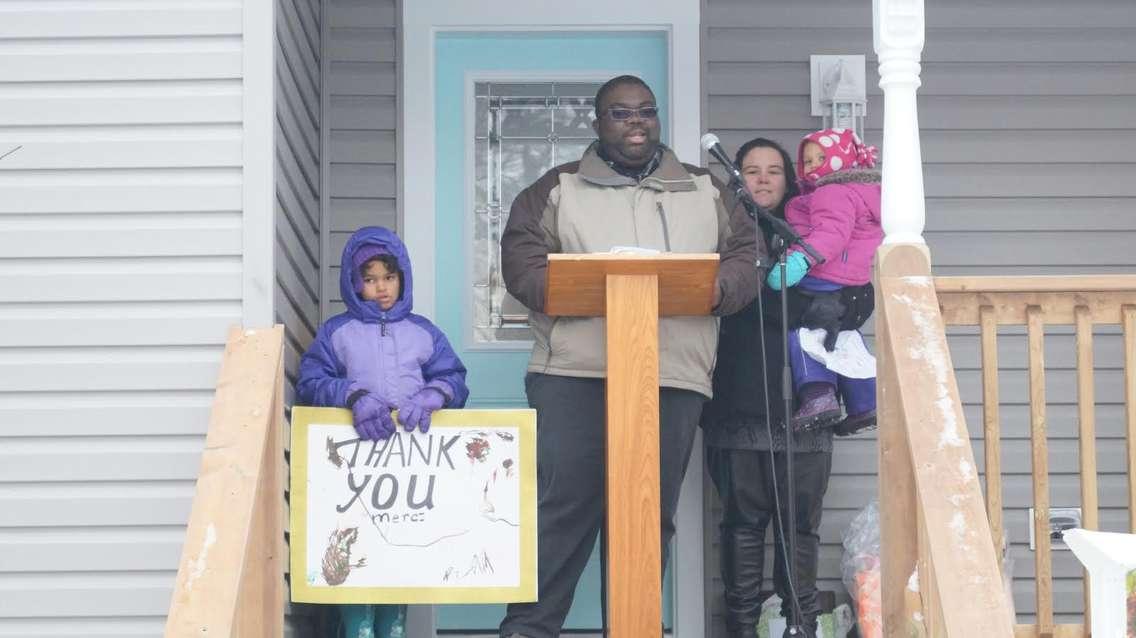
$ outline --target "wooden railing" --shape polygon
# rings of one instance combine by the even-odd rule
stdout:
[[[1016,636],[1082,636],[1088,634],[1089,589],[1085,581],[1085,624],[1054,624],[1049,516],[1049,481],[1045,381],[1044,332],[1046,325],[1075,325],[1082,521],[1085,529],[1098,529],[1098,509],[1093,344],[1094,326],[1123,325],[1125,362],[1125,390],[1130,530],[1136,534],[1136,476],[1133,472],[1136,457],[1136,347],[1136,276],[1122,275],[1052,277],[941,277],[934,280],[945,325],[979,327],[981,335],[982,375],[987,514],[995,546],[1001,545],[1003,534],[1003,513],[999,405],[997,336],[998,326],[1026,326],[1028,345],[1030,436],[1035,540],[1036,624],[1017,626]]]
[[[913,244],[890,244],[879,249],[876,276],[876,338],[879,365],[878,400],[880,455],[881,571],[885,636],[947,636],[951,638],[1010,638],[1015,631],[986,514],[946,337],[925,246]]]
[[[285,546],[284,541],[283,368],[283,328],[279,326],[270,329],[230,331],[219,376],[190,518],[165,631],[166,637],[279,637],[283,635]]]

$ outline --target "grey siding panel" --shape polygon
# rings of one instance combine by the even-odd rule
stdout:
[[[1023,96],[1064,95],[1116,95],[1119,87],[1130,86],[1136,79],[1136,65],[1130,62],[1100,63],[1085,68],[1085,64],[1060,62],[1054,63],[925,62],[922,66],[920,94],[926,96],[967,95]],[[807,53],[804,61],[744,63],[740,62],[712,63],[708,79],[710,92],[720,95],[798,95],[809,88]],[[877,85],[868,86],[869,95],[883,96]],[[760,82],[753,82],[754,77],[761,77]]]
[[[313,339],[319,323],[321,199],[321,127],[325,121],[321,110],[322,70],[321,13],[318,0],[276,0],[276,72],[275,245],[274,249],[275,281],[273,295],[274,321],[284,326],[285,404],[291,406],[294,400],[293,384],[297,378],[300,356]],[[314,610],[309,605],[286,608],[286,631],[292,635],[310,635]]]
[[[351,96],[331,96],[331,116],[334,126],[332,130],[374,130],[394,132],[397,119],[396,103],[394,97],[381,97]]]
[[[983,96],[923,97],[919,99],[919,121],[922,129],[943,130],[1022,129],[1027,130],[1130,129],[1136,126],[1136,116],[1124,96],[1064,95],[1027,99],[1017,96]],[[720,96],[710,101],[708,117],[713,121],[719,121],[722,128],[735,129],[748,127],[756,117],[777,122],[776,130],[809,128],[817,118],[810,116],[808,93],[797,96],[769,96],[758,99],[746,96]],[[866,129],[881,129],[883,120],[882,99],[869,99],[869,112],[866,121]],[[1088,120],[1079,116],[1091,111],[1095,116]]]
[[[396,59],[397,46],[392,23],[375,28],[344,27],[335,29],[335,38],[329,45],[329,54],[332,58],[341,62],[382,62],[393,63]]]
[[[327,80],[330,102],[330,145],[324,167],[329,173],[330,201],[326,244],[331,246],[324,262],[323,294],[331,315],[342,310],[338,286],[340,255],[347,236],[363,225],[382,225],[398,230],[397,196],[398,190],[397,139],[398,26],[396,0],[329,0],[328,15],[330,34],[326,43],[329,75]]]
[[[321,65],[319,14],[304,0],[277,0],[276,119],[276,269],[275,320],[285,326],[285,371],[290,385],[296,380],[298,357],[310,342],[319,323],[320,203],[320,115]]]
[[[242,322],[243,7],[240,0],[205,3],[124,3],[92,0],[83,4],[27,3],[5,5],[0,34],[6,54],[0,69],[0,154],[20,145],[0,166],[0,424],[0,636],[160,636],[163,632],[227,329]]]
[[[333,219],[330,230],[334,232],[350,234],[353,230],[363,225],[374,224],[393,226],[397,223],[397,203],[394,197],[378,199],[348,198],[335,198],[331,200],[331,208]],[[338,260],[332,262],[337,268]]]
[[[1129,45],[1131,26],[1092,28],[936,28],[932,9],[928,6],[926,44],[922,58],[925,63],[948,62],[987,62],[1010,63],[1024,62],[1097,63],[1130,62],[1136,60],[1136,54]],[[854,28],[801,26],[778,28],[766,23],[762,27],[748,28],[724,24],[710,29],[710,39],[707,43],[708,52],[714,62],[786,61],[797,62],[811,54],[837,54],[861,51],[871,55],[870,5],[850,5],[859,16],[853,23]],[[983,11],[975,7],[976,15]],[[867,50],[861,45],[868,42]]]
[[[396,6],[394,0],[331,0],[330,6],[329,23],[333,30],[341,28],[363,28],[383,30],[388,29],[394,29],[397,23],[396,12]]]
[[[1131,107],[1136,91],[1136,4],[1112,0],[1098,0],[1072,5],[1057,0],[972,2],[928,4],[919,105],[927,211],[926,237],[937,274],[1065,274],[1133,272],[1136,257],[1130,247],[1136,242],[1136,193],[1130,149],[1136,138],[1136,115]],[[868,58],[869,113],[865,135],[870,143],[880,144],[883,104],[872,41],[870,4],[823,0],[788,3],[755,3],[744,0],[704,1],[704,115],[706,128],[719,134],[728,150],[759,134],[782,142],[794,156],[798,139],[821,124],[809,115],[809,54],[865,54]],[[1033,555],[1028,549],[1027,509],[1031,503],[1027,351],[1023,330],[1002,329],[1000,340],[1005,517],[1015,563],[1015,603],[1022,623],[1033,619]],[[1102,528],[1119,531],[1126,525],[1123,446],[1122,355],[1116,330],[1100,329],[1095,345],[1098,439]],[[1053,506],[1079,506],[1074,340],[1070,328],[1050,328],[1046,348]],[[838,441],[823,525],[820,576],[825,587],[839,589],[840,534],[858,509],[877,496],[875,436]],[[950,342],[977,462],[984,464],[978,334],[973,329],[952,330]],[[1054,598],[1059,618],[1078,621],[1082,602],[1079,568],[1067,551],[1054,557]],[[724,635],[716,534],[708,534],[707,577],[715,637]],[[707,530],[716,529],[720,511],[712,485],[706,481]]]

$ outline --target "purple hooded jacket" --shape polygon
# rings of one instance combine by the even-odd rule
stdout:
[[[856,168],[837,171],[820,178],[812,190],[807,182],[802,183],[804,193],[790,200],[785,209],[786,220],[826,261],[822,264],[814,264],[808,272],[809,276],[846,286],[861,285],[870,282],[872,259],[883,238],[881,223],[881,197],[880,174],[877,170]]]
[[[410,260],[404,245],[394,232],[382,227],[364,227],[354,233],[345,246],[341,262],[340,291],[348,310],[325,321],[301,361],[296,389],[298,404],[318,406],[345,407],[349,389],[367,389],[395,408],[424,387],[436,388],[445,396],[446,408],[462,408],[467,400],[466,369],[441,331],[425,317],[411,313],[413,284]],[[395,256],[403,274],[400,298],[390,310],[384,312],[376,302],[363,300],[356,292],[357,275],[354,254],[364,247],[377,247],[381,251]]]

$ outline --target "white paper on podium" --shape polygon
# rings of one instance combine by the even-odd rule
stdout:
[[[826,351],[823,344],[827,332],[823,329],[814,329],[800,328],[798,333],[802,350],[812,358],[822,363],[830,370],[846,377],[863,379],[876,377],[876,358],[868,351],[859,331],[851,330],[841,331],[837,338],[835,349],[831,352]]]
[[[659,254],[663,251],[656,250],[658,249],[633,246],[613,246],[609,252],[613,254],[629,254],[648,255]]]

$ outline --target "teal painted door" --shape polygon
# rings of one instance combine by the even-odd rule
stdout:
[[[483,108],[475,108],[476,96],[487,87],[514,87],[502,92],[511,99],[495,103],[502,108],[531,109],[546,105],[523,89],[524,85],[572,84],[578,87],[597,84],[618,74],[631,73],[642,77],[655,91],[663,120],[663,137],[667,141],[668,50],[665,32],[470,32],[440,32],[435,39],[436,212],[436,319],[469,369],[470,407],[528,407],[522,384],[530,348],[523,342],[492,343],[494,339],[511,331],[500,326],[518,315],[518,309],[499,304],[493,312],[478,307],[487,303],[486,286],[493,260],[485,245],[495,241],[492,223],[501,228],[515,189],[495,181],[478,166],[489,142],[476,140],[479,122],[488,116]],[[552,165],[577,158],[586,141],[578,137],[588,129],[586,121],[558,123],[554,121],[544,140],[524,125],[515,125],[511,140],[496,138],[498,151],[512,144],[513,157],[532,159],[520,174],[534,178]],[[595,553],[579,585],[566,629],[596,629],[601,626],[599,565]],[[502,605],[440,606],[437,625],[439,630],[495,630],[505,610]],[[496,186],[502,210],[479,211],[479,201]],[[670,619],[670,586],[664,593],[664,615]],[[579,114],[587,109],[577,108],[566,111]],[[547,164],[533,173],[534,165]]]

